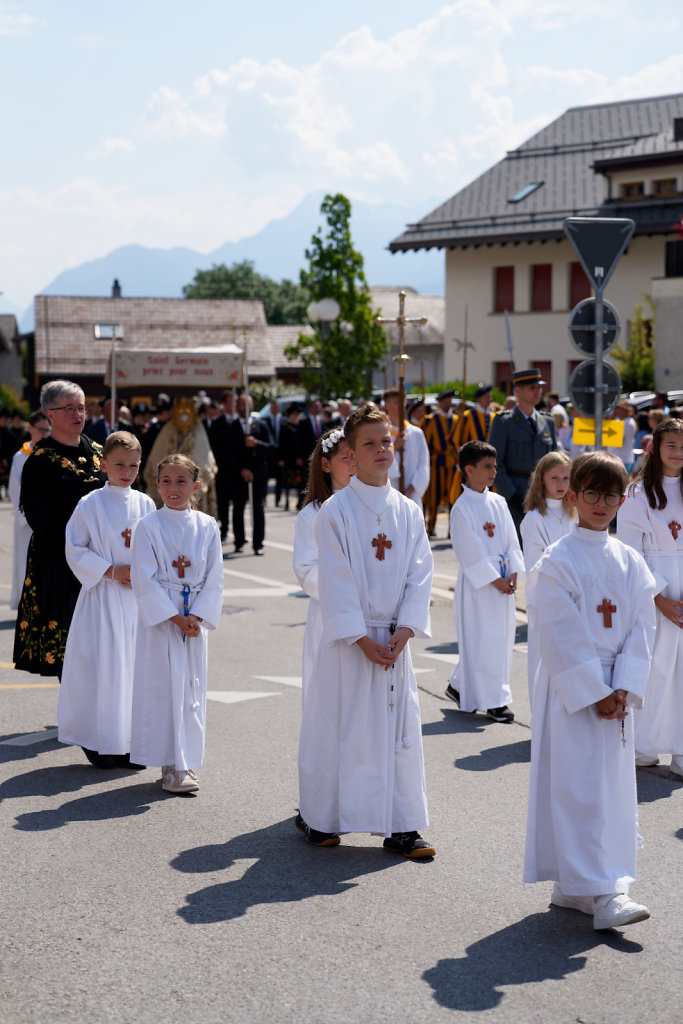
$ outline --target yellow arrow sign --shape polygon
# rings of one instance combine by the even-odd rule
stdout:
[[[623,447],[624,427],[623,420],[604,419],[602,426],[602,444],[606,447],[619,448]],[[572,440],[574,445],[582,445],[595,446],[595,419],[583,418],[575,418],[574,423]]]

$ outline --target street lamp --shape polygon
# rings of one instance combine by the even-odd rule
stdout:
[[[326,387],[326,372],[324,342],[330,337],[332,323],[338,319],[341,311],[339,303],[333,298],[324,298],[318,301],[310,303],[306,310],[310,322],[317,322],[320,326],[319,334],[323,343],[321,350],[322,388],[323,398],[327,398]]]

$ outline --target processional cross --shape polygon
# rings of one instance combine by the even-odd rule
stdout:
[[[185,568],[191,566],[191,561],[185,559],[185,555],[180,554],[177,560],[172,561],[172,566],[178,569],[178,575],[180,579],[185,579]]]
[[[120,534],[124,540],[126,548],[130,548],[131,542],[131,528],[127,528]]]
[[[463,412],[466,407],[466,390],[467,368],[467,349],[475,350],[475,346],[467,339],[468,323],[468,310],[466,304],[465,308],[464,329],[464,336],[463,340],[455,338],[454,342],[458,351],[462,350],[463,354],[462,387],[462,398]]]
[[[668,525],[671,532],[674,540],[677,540],[680,531],[682,527],[676,520],[672,520]]]
[[[605,597],[601,605],[597,607],[597,611],[603,615],[603,624],[605,628],[612,628],[612,613],[616,612],[617,609],[615,605],[611,604],[610,600]]]
[[[426,317],[405,317],[405,291],[401,290],[399,294],[399,312],[397,318],[375,317],[377,324],[396,324],[398,328],[398,355],[393,357],[393,361],[398,362],[399,374],[399,438],[405,434],[405,388],[404,369],[405,363],[411,359],[404,351],[405,324],[412,324],[425,325],[428,321]],[[403,493],[405,489],[404,456],[403,447],[400,448],[399,455],[400,472],[399,477],[399,490]],[[379,551],[377,557],[380,558]],[[382,560],[384,556],[382,552]]]

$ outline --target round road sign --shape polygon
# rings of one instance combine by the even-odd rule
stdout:
[[[578,303],[571,312],[568,327],[570,339],[576,348],[586,356],[596,355],[596,298],[587,298]],[[602,332],[603,348],[603,354],[609,351],[617,342],[621,328],[621,323],[615,306],[603,299],[603,324],[604,328]]]

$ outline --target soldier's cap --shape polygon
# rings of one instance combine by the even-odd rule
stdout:
[[[513,372],[512,380],[513,386],[521,386],[531,384],[539,384],[543,385],[547,382],[543,379],[539,369],[533,367],[528,369]]]
[[[454,389],[452,390],[448,390],[441,393],[437,396],[437,400],[440,401],[447,399],[453,398],[456,393]]]
[[[481,383],[476,389],[474,393],[474,398],[476,399],[486,394],[492,391],[492,384],[485,384]]]

